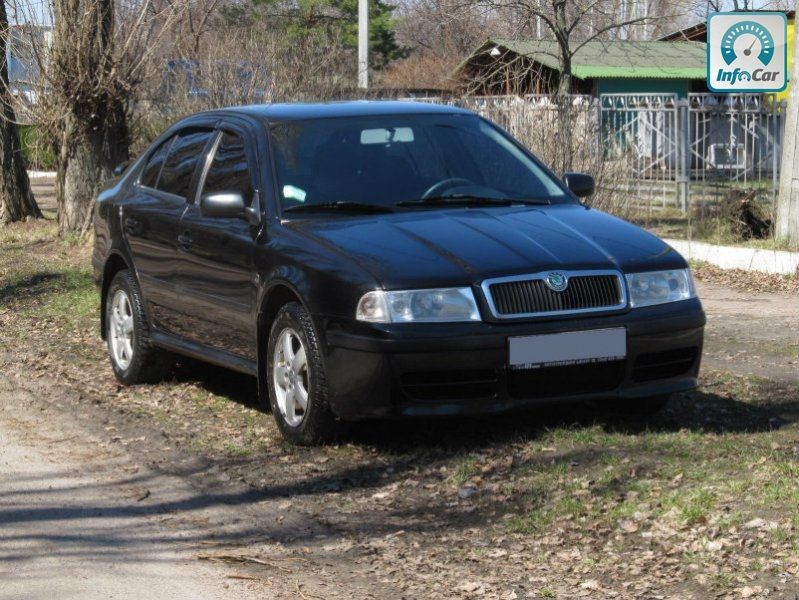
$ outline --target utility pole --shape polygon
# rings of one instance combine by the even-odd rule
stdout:
[[[369,25],[368,0],[358,0],[358,87],[362,89],[368,89],[369,85],[368,55],[369,33]]]
[[[541,40],[542,36],[542,26],[540,14],[536,14],[536,39]],[[541,0],[537,0],[537,6],[540,13],[541,7]]]
[[[776,237],[799,247],[799,149],[795,148],[799,140],[799,35],[794,39],[793,60],[789,97],[785,116],[786,120],[782,144],[782,159],[780,173],[779,192],[776,216]]]

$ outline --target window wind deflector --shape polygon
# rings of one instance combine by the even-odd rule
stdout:
[[[313,212],[336,211],[357,213],[364,214],[382,214],[395,212],[391,207],[365,203],[346,201],[338,201],[321,203],[296,205],[282,209],[284,213],[308,213]]]

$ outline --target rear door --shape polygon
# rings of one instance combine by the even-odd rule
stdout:
[[[175,277],[176,273],[178,226],[187,205],[187,199],[196,187],[196,176],[206,148],[213,136],[212,127],[189,127],[180,130],[152,151],[132,191],[131,201],[124,204],[121,220],[136,272],[149,313],[155,326],[168,331],[174,331],[174,316],[179,304]]]
[[[230,124],[221,127],[213,144],[197,190],[180,222],[179,239],[180,274],[178,280],[184,307],[183,335],[196,342],[224,350],[245,358],[256,359],[255,309],[256,295],[253,262],[253,249],[260,227],[252,224],[245,218],[213,217],[203,215],[199,201],[203,195],[225,192],[240,192],[246,204],[260,214],[258,202],[257,162],[254,141],[246,129]]]

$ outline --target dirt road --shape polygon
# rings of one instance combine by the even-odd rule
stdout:
[[[799,296],[782,293],[745,292],[714,284],[698,282],[697,287],[708,318],[702,364],[740,374],[749,374],[782,381],[799,382]]]
[[[142,423],[118,429],[103,417],[103,410],[81,410],[80,400],[48,378],[21,382],[0,374],[0,600],[81,600],[157,598],[167,600],[240,600],[347,598],[353,589],[364,590],[359,598],[397,598],[382,584],[369,581],[362,568],[357,574],[349,558],[336,555],[340,547],[322,548],[336,537],[323,521],[313,519],[293,501],[292,486],[275,485],[270,493],[259,492],[200,457],[170,447],[166,433]],[[306,558],[309,542],[314,546],[315,556]]]
[[[170,517],[145,502],[152,493],[157,493],[161,501],[179,506],[189,515],[197,505],[183,483],[173,478],[147,477],[143,488],[142,469],[122,459],[100,460],[85,450],[97,441],[74,435],[66,437],[44,425],[10,414],[16,403],[3,402],[0,414],[0,583],[0,598],[11,600],[33,599],[87,600],[116,598],[178,600],[271,598],[258,582],[230,577],[237,575],[228,566],[198,562],[192,541],[198,534],[185,524],[179,529],[163,523]],[[200,511],[191,518],[196,523],[210,516]]]

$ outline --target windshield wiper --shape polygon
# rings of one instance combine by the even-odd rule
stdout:
[[[545,205],[550,203],[545,200],[505,198],[496,198],[468,195],[456,194],[458,195],[436,196],[412,200],[401,201],[396,205],[401,207],[424,206],[448,206],[452,205],[467,206],[510,206],[514,204],[535,205]]]
[[[311,212],[340,211],[367,214],[377,214],[390,213],[395,211],[390,207],[359,202],[345,201],[338,201],[334,202],[330,202],[311,204],[305,204],[288,207],[283,209],[283,212]]]

